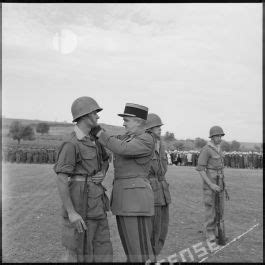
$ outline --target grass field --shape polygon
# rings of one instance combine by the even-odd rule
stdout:
[[[61,227],[60,210],[61,203],[55,183],[55,176],[51,165],[15,164],[6,163],[2,165],[2,246],[3,262],[60,262],[63,254],[60,238]],[[225,219],[226,231],[230,241],[245,232],[252,226],[259,222],[259,226],[215,255],[208,258],[205,262],[263,262],[263,215],[262,170],[226,169],[226,181],[231,200],[226,203],[225,210]],[[173,202],[170,206],[170,220],[168,236],[159,260],[187,248],[204,240],[202,233],[203,214],[201,180],[194,168],[190,167],[183,167],[169,166],[167,175]],[[126,260],[116,227],[115,217],[109,212],[109,222],[114,252],[114,262]],[[111,166],[104,184],[110,189],[113,177],[113,169]]]

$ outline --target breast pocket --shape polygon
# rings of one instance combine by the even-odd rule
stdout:
[[[124,212],[130,213],[146,213],[150,212],[154,204],[154,197],[153,192],[150,185],[147,183],[131,183],[123,186],[123,198],[122,207]]]
[[[81,153],[77,159],[77,161],[85,170],[88,174],[93,174],[97,168],[98,167],[97,154],[96,149],[93,147],[88,147],[84,148],[83,146],[82,150],[80,147],[80,151]]]
[[[215,167],[221,167],[222,165],[222,157],[217,155],[215,155],[211,157],[211,164]]]
[[[83,153],[81,154],[83,159],[86,160],[90,160],[95,158],[97,153],[96,154],[96,149],[94,148],[88,148],[86,149],[82,148],[81,152]]]

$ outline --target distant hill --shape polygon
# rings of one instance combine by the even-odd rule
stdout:
[[[72,123],[62,122],[56,122],[48,121],[38,120],[22,119],[4,118],[2,118],[2,126],[5,127],[9,127],[12,122],[14,121],[18,121],[25,125],[37,125],[39,123],[44,122],[50,125],[51,126],[64,126],[69,127],[67,126],[72,126]]]

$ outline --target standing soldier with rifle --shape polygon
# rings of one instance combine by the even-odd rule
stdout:
[[[216,240],[216,236],[218,237],[217,244],[224,245],[226,240],[225,236],[223,214],[224,216],[224,193],[226,193],[227,199],[229,199],[227,192],[225,188],[223,167],[224,169],[223,157],[221,149],[220,150],[221,137],[225,135],[221,127],[217,126],[213,126],[210,130],[210,135],[211,141],[209,141],[207,145],[204,146],[200,153],[198,160],[198,164],[196,168],[202,178],[203,182],[203,191],[205,210],[205,230],[206,238],[210,241]],[[216,235],[216,230],[219,232]]]
[[[63,203],[62,212],[63,221],[62,238],[62,244],[67,248],[67,262],[112,262],[113,253],[108,222],[106,213],[109,209],[109,202],[104,188],[101,183],[105,176],[109,166],[107,153],[103,147],[90,133],[91,129],[97,125],[97,121],[99,117],[97,113],[102,110],[94,99],[89,97],[80,97],[73,102],[71,110],[73,117],[73,122],[77,122],[69,138],[63,142],[58,151],[57,159],[53,169],[57,174],[56,180],[60,197]]]
[[[10,161],[12,163],[16,162],[16,149],[14,147],[10,147],[9,149],[8,156],[8,161]]]
[[[51,148],[47,149],[48,161],[46,162],[50,163],[53,163],[53,149],[49,149]]]
[[[33,152],[33,163],[39,163],[39,154],[38,149],[34,148],[32,152]]]
[[[16,152],[16,163],[20,163],[21,161],[22,153],[22,149],[20,148],[18,148]]]
[[[162,249],[164,245],[168,230],[169,220],[169,205],[171,202],[171,198],[169,190],[169,185],[165,178],[165,174],[167,170],[167,156],[164,145],[161,142],[161,127],[163,124],[159,116],[153,113],[149,113],[147,119],[146,127],[147,131],[154,137],[155,141],[155,150],[154,155],[151,161],[151,165],[148,177],[149,180],[154,193],[154,199],[155,213],[152,219],[152,230],[151,241],[155,257],[158,256]]]
[[[27,150],[26,156],[27,155],[26,161],[27,163],[31,163],[32,161],[32,150],[33,149],[29,148]]]

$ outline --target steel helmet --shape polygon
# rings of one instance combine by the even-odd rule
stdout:
[[[72,103],[71,110],[73,118],[73,122],[75,122],[77,118],[81,117],[94,111],[96,111],[98,112],[102,110],[97,103],[93,98],[84,96],[85,97],[80,97],[78,98]]]
[[[224,130],[219,126],[214,126],[210,128],[209,134],[209,138],[211,138],[211,137],[216,135],[220,135],[224,136],[226,134],[222,131]]]
[[[149,113],[147,117],[146,126],[145,124],[146,129],[148,129],[159,126],[162,126],[163,124],[159,116],[153,113]]]

